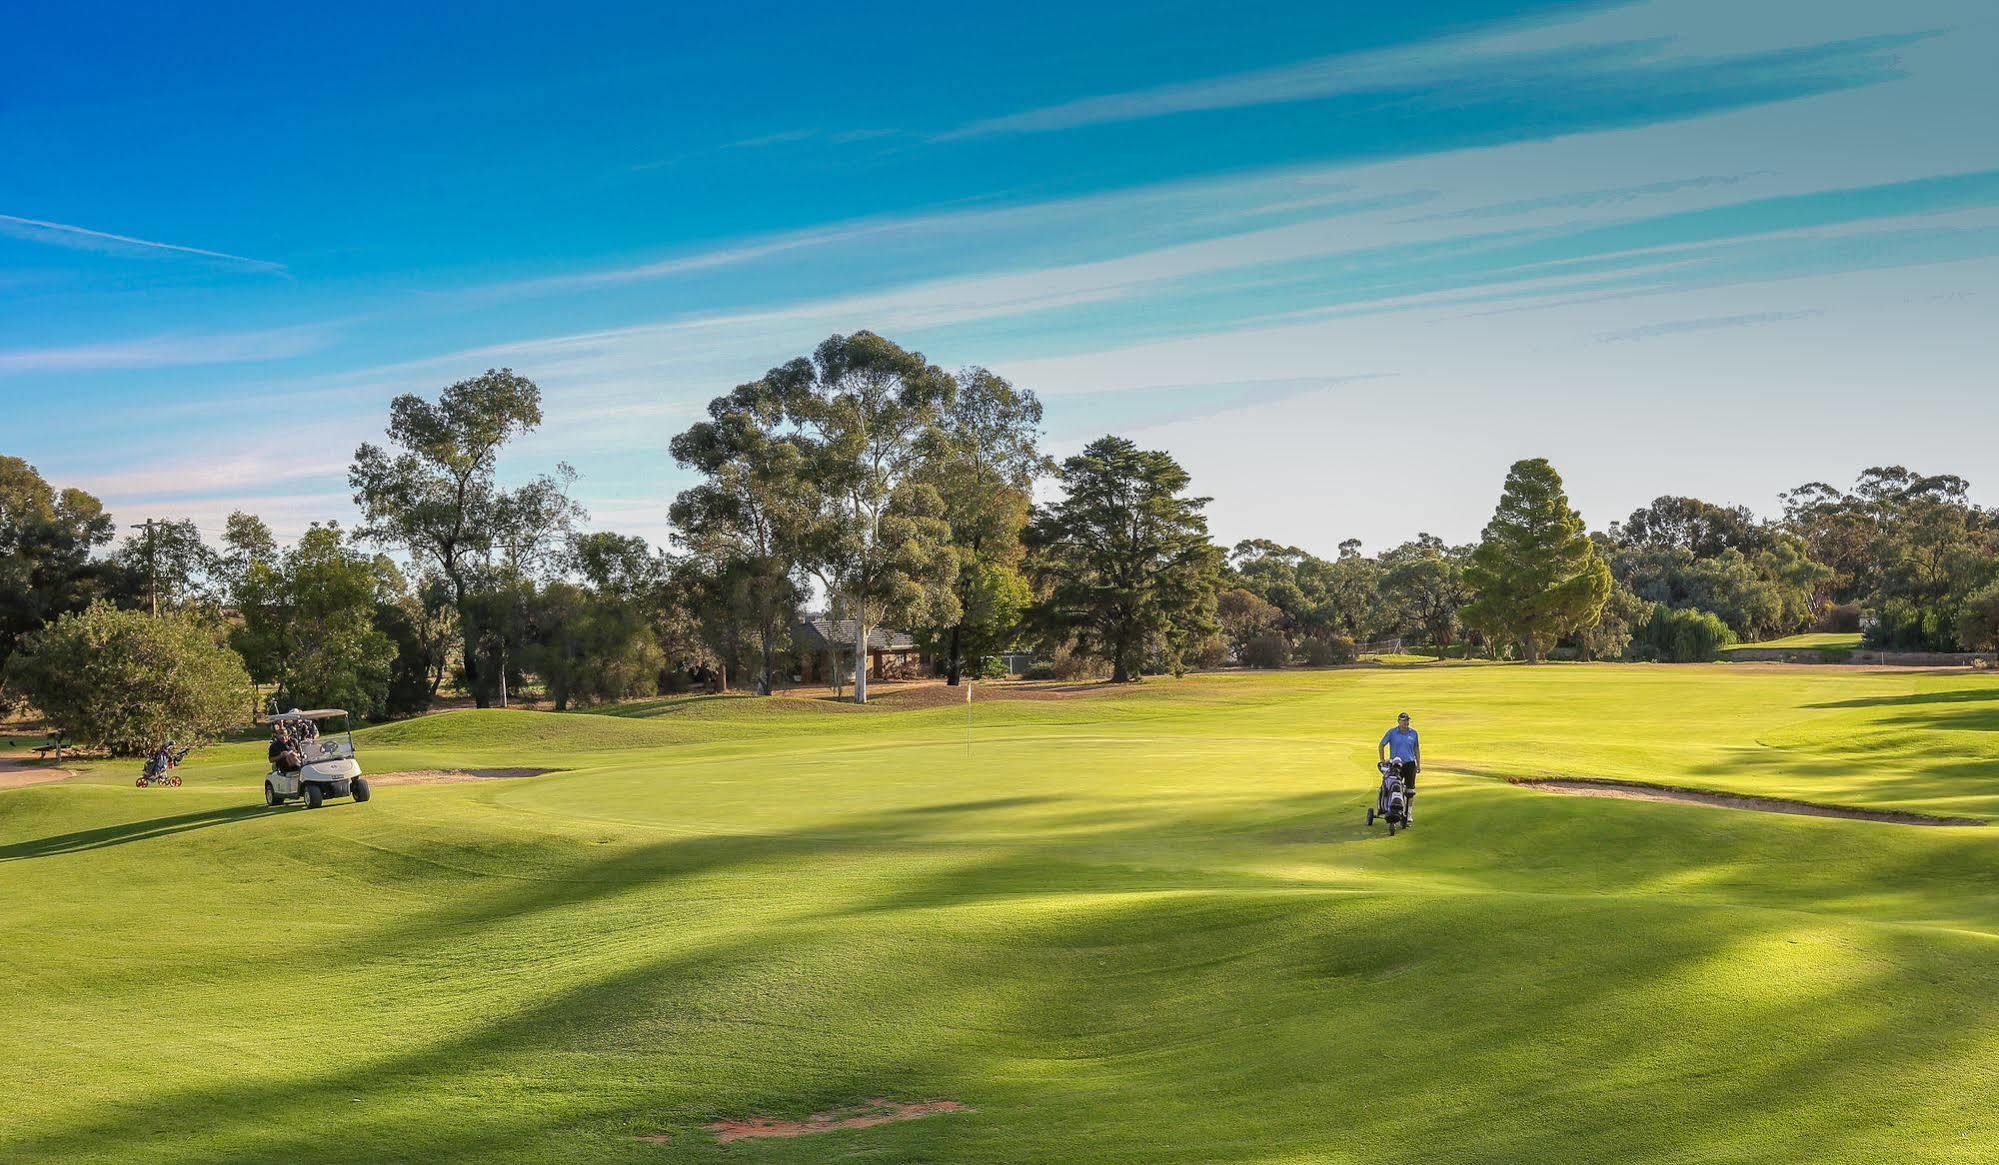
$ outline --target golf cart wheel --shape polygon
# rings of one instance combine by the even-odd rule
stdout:
[[[352,800],[358,804],[369,800],[371,793],[370,787],[365,778],[356,777],[352,780],[350,788]]]
[[[318,809],[323,803],[324,795],[318,783],[308,782],[304,786],[304,796],[306,807],[310,809]]]
[[[267,780],[264,784],[264,795],[266,807],[275,807],[283,804],[283,799],[279,797],[272,783]]]

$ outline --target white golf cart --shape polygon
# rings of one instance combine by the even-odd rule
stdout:
[[[294,710],[269,717],[269,723],[294,726],[293,731],[302,733],[293,745],[302,765],[295,773],[274,767],[267,775],[264,788],[266,805],[277,806],[294,799],[303,799],[308,808],[318,808],[327,798],[351,796],[356,803],[368,801],[371,791],[357,760],[347,711],[339,709]],[[327,731],[320,732],[319,723],[327,721]],[[300,731],[308,723],[311,730]]]

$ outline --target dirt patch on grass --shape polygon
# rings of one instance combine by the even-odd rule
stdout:
[[[0,758],[0,790],[19,788],[67,780],[77,775],[74,771],[50,766],[39,762]]]
[[[482,768],[450,770],[414,770],[365,776],[371,785],[381,787],[408,785],[435,785],[524,778],[564,771],[559,769],[539,768]]]
[[[964,1104],[953,1100],[904,1102],[872,1097],[857,1106],[813,1114],[802,1121],[763,1117],[716,1121],[704,1126],[720,1144],[751,1138],[793,1138],[813,1134],[872,1127],[890,1123],[920,1119],[935,1115],[974,1111]],[[663,1135],[641,1139],[658,1142],[669,1139]]]
[[[1867,809],[1774,798],[1589,778],[1568,779],[1513,779],[1512,784],[1551,793],[1686,804],[1763,812],[1837,818],[1899,824],[1938,826],[1981,826],[1987,824],[1983,819],[1939,816],[1905,811]]]
[[[984,680],[976,682],[973,688],[973,704],[1010,700],[1060,701],[1133,692],[1136,685],[1122,685],[1101,681],[1068,682],[1062,681]],[[960,705],[966,703],[965,686],[951,686],[941,680],[903,685],[886,691],[870,684],[870,703],[901,709],[915,709]],[[829,695],[820,698],[836,699]]]

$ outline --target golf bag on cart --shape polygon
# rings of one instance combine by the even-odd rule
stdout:
[[[168,742],[149,757],[136,783],[136,787],[145,788],[150,786],[179,787],[183,782],[172,770],[179,767],[192,748],[173,749],[172,743]]]
[[[1381,776],[1376,805],[1368,811],[1367,821],[1371,827],[1377,819],[1385,821],[1391,837],[1399,827],[1406,828],[1409,824],[1409,803],[1412,796],[1412,762],[1397,760],[1383,760],[1377,766]]]

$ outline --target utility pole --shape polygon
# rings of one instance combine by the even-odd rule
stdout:
[[[156,521],[149,518],[144,523],[132,525],[132,529],[143,529],[146,533],[146,552],[149,604],[152,617],[157,618],[159,613],[156,556],[154,532]]]

